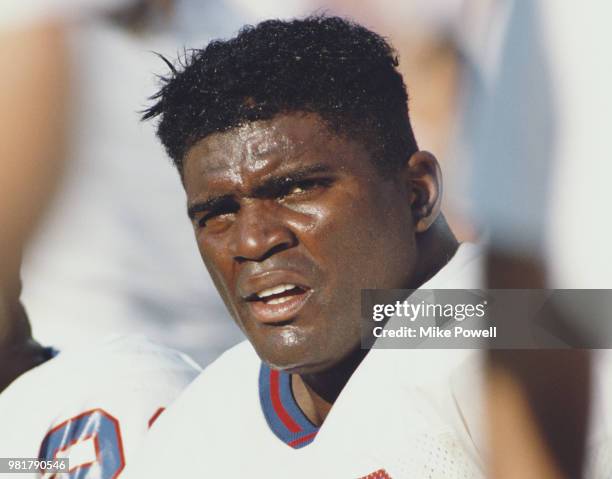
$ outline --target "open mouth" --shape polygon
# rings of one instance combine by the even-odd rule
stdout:
[[[284,283],[268,288],[262,290],[252,294],[246,298],[247,303],[256,319],[263,323],[278,323],[286,321],[295,316],[305,303],[312,292],[313,291],[309,288],[289,283]]]
[[[308,289],[292,284],[283,284],[270,288],[268,288],[248,296],[247,301],[261,301],[269,305],[281,304],[291,300],[292,297],[304,294]]]

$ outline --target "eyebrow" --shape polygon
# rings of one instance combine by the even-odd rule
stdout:
[[[301,181],[312,175],[319,173],[327,173],[332,170],[328,165],[322,164],[314,164],[293,169],[285,173],[278,174],[264,180],[261,184],[256,186],[251,195],[254,197],[265,197],[272,191],[276,191],[281,187],[289,184]],[[222,204],[236,200],[234,195],[229,194],[227,195],[214,196],[202,201],[196,203],[189,207],[187,212],[190,219],[194,219],[196,213],[200,212],[213,210]]]
[[[316,164],[295,168],[288,172],[275,175],[265,180],[254,189],[252,196],[257,197],[266,197],[270,192],[274,192],[286,185],[301,181],[312,175],[319,173],[327,173],[331,171],[331,169],[328,165],[320,164]]]
[[[218,207],[224,203],[229,202],[233,200],[233,195],[224,195],[212,197],[202,202],[195,203],[195,204],[189,207],[187,212],[190,219],[193,220],[195,216],[198,212],[213,210]]]

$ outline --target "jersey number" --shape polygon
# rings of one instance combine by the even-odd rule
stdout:
[[[116,479],[125,466],[125,461],[119,423],[113,416],[101,409],[95,409],[83,413],[71,418],[50,430],[43,441],[39,455],[40,460],[51,460],[60,457],[68,456],[71,462],[68,476],[61,475],[70,479]],[[77,450],[81,445],[81,451]]]

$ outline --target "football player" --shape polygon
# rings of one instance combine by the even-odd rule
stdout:
[[[469,397],[468,375],[454,373],[467,354],[463,351],[361,349],[360,290],[370,288],[475,288],[479,286],[479,252],[473,245],[459,245],[440,210],[441,172],[434,156],[418,149],[408,116],[406,91],[393,48],[380,36],[344,19],[322,16],[290,21],[269,21],[242,30],[236,37],[187,54],[172,70],[144,118],[159,117],[158,134],[179,171],[188,197],[188,209],[201,255],[226,305],[249,340],[230,350],[200,375],[154,428],[132,477],[396,477],[477,477],[481,474],[475,426],[479,408]]]
[[[3,309],[0,319],[0,422],[2,426],[0,437],[0,458],[38,458],[42,460],[68,458],[71,475],[66,477],[95,478],[115,478],[120,476],[127,462],[137,449],[150,426],[177,395],[199,373],[199,367],[184,355],[163,348],[137,337],[114,337],[73,350],[59,351],[41,345],[33,340],[26,312],[19,300],[20,284],[16,279],[11,289],[6,283],[0,291],[0,305]],[[83,318],[83,327],[87,327],[87,318]],[[25,477],[21,472],[15,477]],[[30,477],[40,477],[36,472]]]

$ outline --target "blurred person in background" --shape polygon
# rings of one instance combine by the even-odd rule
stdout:
[[[17,287],[13,284],[20,262],[20,254],[23,243],[30,236],[43,211],[42,205],[48,202],[60,172],[63,158],[67,91],[67,57],[62,26],[54,22],[37,22],[31,25],[18,8],[9,9],[10,4],[4,3],[0,6],[0,59],[5,67],[0,78],[0,101],[3,106],[0,116],[0,225],[0,291],[8,291]],[[0,342],[12,334],[8,331],[0,330]],[[0,301],[0,316],[4,307]],[[48,161],[39,161],[44,156]]]
[[[115,336],[59,351],[35,341],[31,334],[28,316],[19,299],[20,290],[18,272],[14,271],[12,291],[3,290],[5,312],[0,318],[0,330],[13,333],[0,342],[0,422],[2,426],[0,437],[0,456],[14,458],[38,458],[52,463],[58,458],[68,458],[70,472],[84,478],[111,478],[119,475],[139,449],[150,426],[178,395],[200,372],[199,367],[184,355],[149,342],[139,337]],[[2,462],[2,472],[9,473],[8,477],[24,477],[21,471],[6,469],[7,463]],[[41,477],[34,469],[29,477]]]
[[[488,229],[491,241],[488,263],[489,286],[509,288],[604,288],[584,303],[576,292],[557,303],[557,310],[574,332],[598,338],[600,347],[610,348],[611,274],[612,256],[608,241],[611,231],[607,217],[612,150],[609,139],[609,116],[612,111],[612,96],[608,90],[612,80],[612,59],[605,51],[611,40],[608,22],[612,9],[608,3],[594,1],[587,4],[503,1],[508,17],[494,34],[503,36],[501,42],[491,41],[492,54],[473,57],[476,68],[490,73],[484,82],[472,84],[464,125],[471,139],[473,210],[477,221]],[[497,478],[530,477],[610,477],[612,472],[610,352],[601,350],[590,356],[586,350],[490,352],[489,392],[490,476]]]
[[[172,176],[170,163],[155,139],[151,127],[138,123],[138,113],[156,88],[157,78],[151,74],[160,61],[151,51],[173,54],[182,48],[185,38],[173,16],[177,7],[182,19],[190,5],[167,0],[125,1],[113,3],[73,22],[66,36],[68,70],[62,73],[71,79],[69,125],[66,149],[68,164],[60,192],[51,208],[38,218],[39,232],[27,255],[23,271],[25,304],[31,316],[36,337],[60,347],[83,344],[112,333],[141,333],[191,354],[204,365],[237,340],[237,329],[232,326],[207,274],[201,270],[189,222],[176,212],[184,210],[185,195]],[[207,39],[206,26],[211,20],[205,16],[199,19],[199,35]],[[227,26],[231,28],[231,15],[225,15]]]
[[[64,151],[69,99],[68,51],[65,41],[68,23],[87,13],[88,9],[104,8],[107,4],[92,1],[80,3],[44,2],[3,2],[0,6],[0,60],[9,67],[0,79],[0,99],[4,107],[0,112],[1,223],[0,250],[0,422],[0,457],[54,459],[61,457],[69,458],[71,471],[82,477],[117,477],[139,446],[149,426],[200,370],[195,364],[182,355],[136,338],[117,337],[60,352],[33,339],[28,316],[20,299],[21,289],[20,273],[21,251],[46,213],[65,162]],[[40,477],[38,470],[32,470],[29,476],[23,474],[28,461],[18,461],[22,466],[11,471],[9,462],[3,461],[1,470],[10,477]]]

